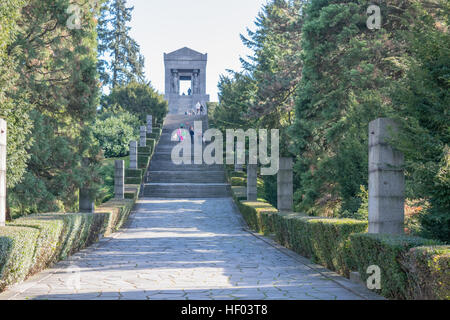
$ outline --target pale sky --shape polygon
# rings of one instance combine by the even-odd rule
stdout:
[[[154,1],[148,0],[128,0],[128,6],[134,6],[131,35],[139,44],[146,61],[146,76],[157,90],[164,94],[164,68],[163,53],[168,53],[186,46],[202,53],[208,53],[207,80],[207,93],[211,95],[211,101],[217,101],[217,85],[220,74],[224,74],[227,69],[239,70],[241,66],[238,57],[245,57],[249,52],[242,43],[239,34],[246,34],[246,28],[254,29],[254,20],[266,0],[158,0]]]

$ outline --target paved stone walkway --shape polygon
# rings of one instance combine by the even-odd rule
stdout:
[[[105,239],[95,246],[81,252],[54,267],[1,295],[0,299],[104,299],[160,300],[261,299],[362,299],[363,297],[343,287],[339,284],[259,238],[245,231],[242,226],[232,200],[227,199],[188,200],[152,199],[140,201],[128,227],[111,239]],[[341,277],[338,282],[350,283]]]

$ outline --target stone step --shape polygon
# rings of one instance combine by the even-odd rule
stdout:
[[[205,172],[191,171],[179,171],[175,172],[171,171],[155,171],[149,172],[147,180],[148,183],[197,183],[201,184],[210,183],[226,183],[225,175],[223,170],[221,171],[209,171]]]
[[[197,198],[223,198],[231,196],[231,188],[229,184],[220,184],[218,183],[210,184],[180,183],[150,183],[144,185],[144,197],[149,198],[180,198],[184,199]]]
[[[185,164],[177,165],[169,161],[158,161],[152,160],[150,165],[149,172],[158,171],[205,171],[206,173],[212,171],[219,171],[223,170],[223,165],[208,165],[204,164],[200,165],[190,164]]]

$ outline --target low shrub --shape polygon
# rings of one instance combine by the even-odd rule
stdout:
[[[409,286],[408,298],[412,299],[429,300],[450,300],[450,246],[429,246],[427,247],[421,247],[413,248],[406,254],[402,260],[402,265],[407,271]]]
[[[247,179],[243,177],[231,177],[230,180],[231,185],[234,186],[246,186],[247,184]]]
[[[136,177],[126,177],[125,180],[125,184],[130,185],[137,185],[141,184],[142,180],[142,178]]]
[[[39,230],[35,228],[8,226],[4,227],[0,227],[0,293],[8,286],[12,284],[21,282],[26,279],[32,266],[36,244],[39,234]]]
[[[351,250],[358,270],[364,282],[366,282],[368,277],[367,270],[369,266],[378,266],[381,270],[381,290],[376,291],[385,297],[393,299],[407,299],[410,291],[410,284],[408,278],[407,272],[402,265],[406,255],[411,248],[423,246],[435,245],[439,244],[438,242],[417,237],[394,235],[360,233],[351,235]]]
[[[148,146],[144,147],[138,147],[138,153],[141,154],[151,154],[152,152],[152,148],[151,146]]]
[[[102,213],[106,214],[105,229],[104,233],[106,237],[107,236],[115,232],[121,228],[125,223],[127,221],[135,202],[135,199],[130,199],[118,200],[112,199],[106,203],[96,209],[96,213]]]
[[[33,257],[32,266],[29,271],[29,275],[39,272],[57,260],[58,258],[60,247],[60,242],[62,238],[65,226],[63,220],[50,217],[40,216],[30,216],[15,220],[9,225],[13,226],[33,228],[38,230],[39,234],[35,245],[36,245],[35,253]]]
[[[270,234],[274,232],[272,221],[272,215],[278,212],[278,210],[272,207],[270,204],[262,202],[257,202],[241,201],[243,202],[238,202],[238,206],[244,218],[248,225],[251,229],[263,234]]]
[[[150,156],[149,154],[143,155],[145,154],[139,154],[138,157],[138,168],[141,169],[146,169],[148,166],[150,158]]]
[[[354,266],[350,249],[349,237],[352,234],[366,231],[368,223],[364,221],[353,220],[349,219],[329,219],[309,217],[299,213],[281,213],[270,204],[263,202],[250,202],[245,201],[238,202],[238,206],[245,220],[251,229],[255,230],[263,234],[274,234],[276,241],[282,245],[293,250],[298,253],[310,258],[314,261],[342,274],[347,275]]]
[[[143,174],[143,170],[139,169],[135,170],[136,169],[126,169],[125,172],[125,176],[129,178],[142,178]]]
[[[147,145],[150,149],[151,148],[152,151],[155,150],[156,144],[156,140],[154,139],[149,139],[149,138],[145,141],[147,141]]]

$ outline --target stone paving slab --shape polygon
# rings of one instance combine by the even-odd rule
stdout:
[[[0,299],[22,300],[27,299],[50,300],[172,300],[262,300],[266,299],[281,300],[347,300],[378,299],[376,295],[360,290],[347,280],[319,266],[314,266],[306,259],[296,256],[293,252],[279,247],[270,240],[245,231],[232,199],[191,200],[149,199],[140,200],[127,228],[70,258],[0,295]]]

